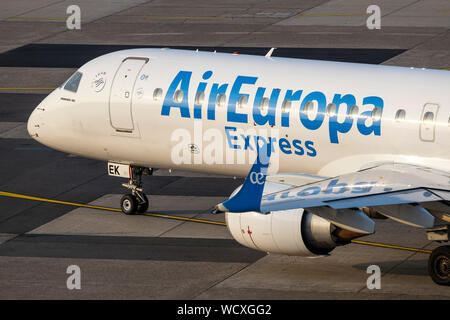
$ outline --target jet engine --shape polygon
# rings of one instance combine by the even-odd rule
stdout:
[[[226,212],[226,220],[228,228],[230,232],[236,241],[245,246],[262,251],[273,253],[279,253],[288,255],[307,256],[323,255],[328,253],[334,249],[338,243],[336,238],[333,234],[335,227],[328,221],[302,209],[296,209],[294,210],[277,211],[267,214],[263,214],[256,212],[235,213],[231,212]]]
[[[276,253],[299,256],[313,256],[329,254],[336,246],[349,243],[351,239],[361,236],[362,235],[337,227],[328,221],[301,208],[289,210],[276,211],[265,214],[257,212],[244,212],[240,213],[230,212],[226,212],[226,221],[228,228],[234,239],[244,246],[270,253]],[[271,182],[266,182],[264,193],[267,194],[280,189],[280,184]],[[236,193],[240,187],[234,191],[232,195]]]

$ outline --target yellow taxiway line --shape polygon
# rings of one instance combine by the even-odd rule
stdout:
[[[431,250],[427,250],[415,248],[406,247],[393,245],[379,243],[369,242],[357,240],[353,240],[350,242],[357,244],[367,245],[381,247],[395,249],[410,251],[424,253],[431,254],[432,251]]]
[[[44,198],[13,193],[8,192],[0,191],[0,196],[30,200],[51,203],[80,207],[103,210],[108,211],[118,212],[122,212],[120,209],[100,206],[82,204]],[[213,224],[213,225],[226,226],[226,223],[208,220],[199,219],[183,217],[162,214],[152,213],[144,213],[140,215],[143,215],[162,218],[164,218],[185,221],[198,223]],[[400,246],[387,244],[355,240],[350,241],[355,244],[366,245],[387,248],[393,249],[410,251],[429,254],[433,251],[423,249]]]
[[[82,204],[56,200],[49,199],[38,197],[23,195],[19,194],[0,191],[0,196],[30,200],[51,203],[66,205],[77,207],[89,208],[94,209],[103,210],[107,211],[122,212],[121,209],[99,206]],[[226,226],[225,223],[207,220],[198,219],[183,217],[167,215],[163,214],[151,213],[146,213],[140,214],[143,215],[164,218],[178,220],[188,221],[192,222],[212,224],[217,225]]]

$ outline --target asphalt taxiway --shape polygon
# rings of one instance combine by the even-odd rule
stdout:
[[[364,11],[373,1],[348,0],[344,2],[335,0],[282,1],[278,2],[245,0],[215,3],[201,0],[186,2],[180,0],[111,2],[69,1],[79,5],[84,13],[81,30],[67,30],[64,19],[69,2],[48,0],[28,1],[2,1],[0,10],[0,299],[418,299],[450,299],[450,288],[435,285],[427,274],[427,253],[377,247],[354,243],[335,249],[330,256],[314,259],[267,254],[240,246],[223,225],[224,215],[210,215],[210,209],[228,196],[243,180],[239,178],[158,169],[153,176],[143,178],[151,204],[147,215],[127,216],[117,212],[120,197],[126,190],[120,186],[123,180],[107,176],[105,163],[55,151],[38,144],[27,135],[26,122],[29,114],[47,94],[70,76],[82,63],[100,54],[123,48],[146,46],[198,48],[202,50],[263,54],[271,47],[279,47],[273,55],[443,69],[450,69],[450,25],[448,1],[378,1],[383,13],[381,30],[367,30]],[[377,221],[377,233],[362,240],[430,250],[436,245],[427,240],[424,232],[389,220]],[[82,275],[81,290],[68,290],[66,285],[68,265],[79,265]],[[366,285],[369,265],[379,265],[382,274],[381,289],[369,290]],[[81,207],[76,204],[87,204],[112,210]],[[205,220],[219,223],[207,223],[195,220]]]

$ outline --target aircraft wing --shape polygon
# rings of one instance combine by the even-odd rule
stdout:
[[[374,232],[375,224],[360,208],[369,207],[386,216],[403,223],[422,228],[432,228],[435,224],[435,216],[450,223],[450,173],[420,166],[405,164],[397,164],[389,163],[351,173],[268,194],[262,196],[259,205],[254,202],[251,206],[255,212],[267,213],[273,211],[303,208],[345,229],[366,234]],[[223,207],[227,208],[227,202],[232,202],[233,197],[223,203]]]
[[[267,181],[284,184],[295,186],[299,186],[314,182],[317,182],[325,179],[329,177],[307,174],[290,172],[288,173],[279,173],[267,176]]]

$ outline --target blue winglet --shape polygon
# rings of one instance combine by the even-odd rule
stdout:
[[[242,212],[255,211],[260,212],[261,210],[260,206],[267,174],[271,152],[271,147],[265,144],[261,147],[258,146],[258,152],[256,160],[251,169],[241,189],[231,198],[217,205],[217,209],[221,211],[236,212]]]

